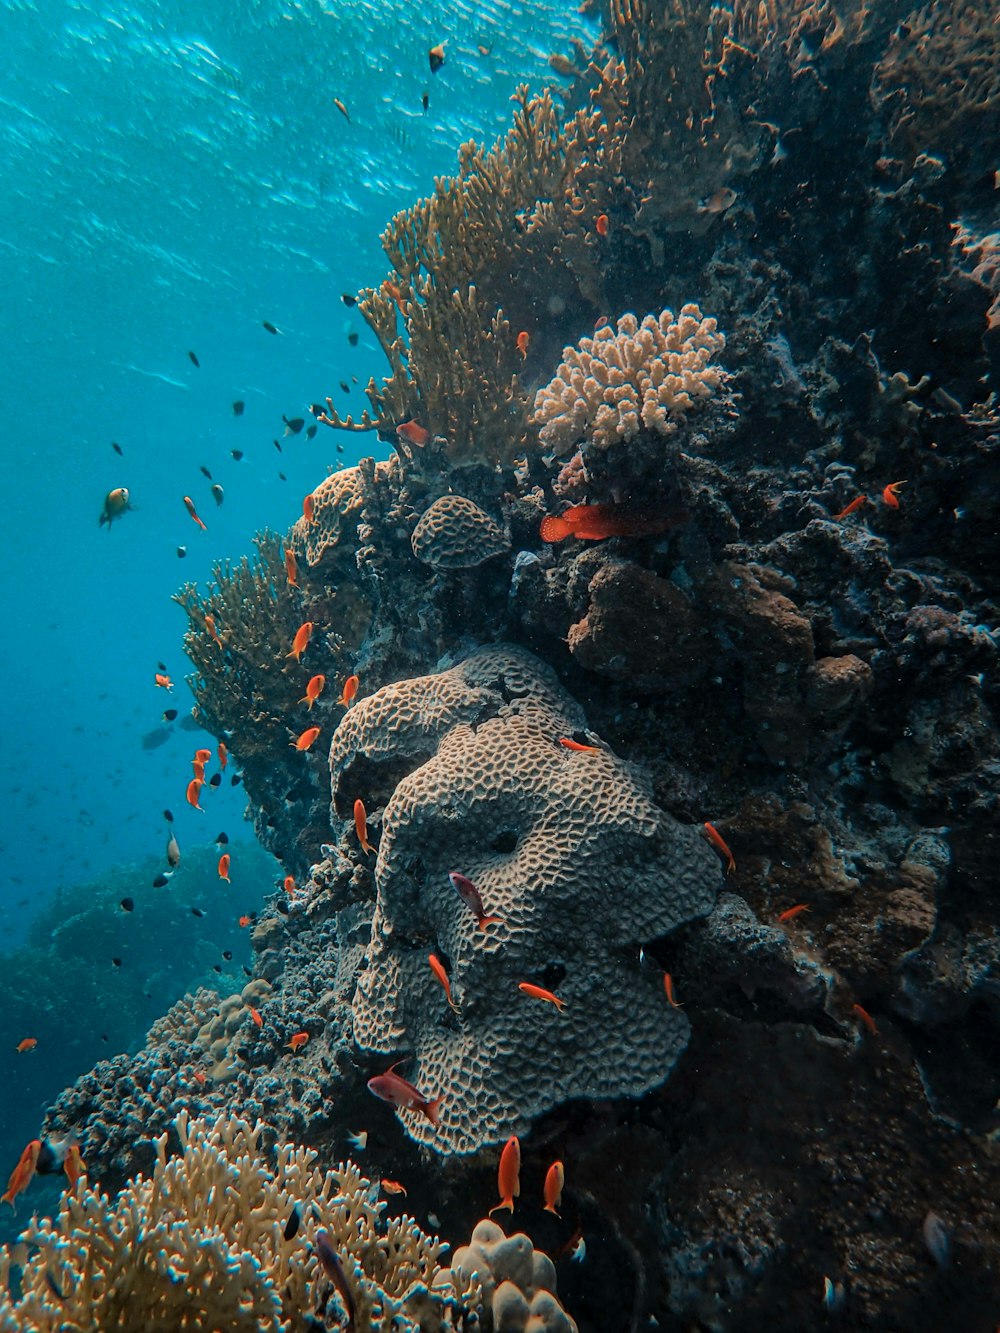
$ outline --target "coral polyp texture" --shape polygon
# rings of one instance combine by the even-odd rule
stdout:
[[[222,1333],[277,1333],[306,1324],[318,1309],[345,1310],[316,1254],[317,1235],[323,1229],[340,1262],[355,1306],[355,1329],[391,1328],[402,1331],[458,1328],[479,1299],[479,1283],[440,1266],[442,1245],[405,1216],[384,1219],[376,1190],[349,1161],[322,1173],[315,1152],[286,1144],[277,1146],[271,1165],[264,1150],[265,1128],[225,1114],[211,1123],[180,1114],[175,1122],[182,1152],[170,1157],[167,1132],[155,1140],[156,1160],[149,1177],[137,1176],[114,1199],[82,1182],[63,1195],[57,1219],[33,1221],[22,1236],[35,1251],[22,1270],[20,1298],[10,1295],[10,1254],[0,1252],[0,1327],[51,1333],[68,1329],[98,1329],[132,1333],[197,1328]]]
[[[577,1333],[577,1325],[562,1306],[556,1293],[556,1269],[550,1258],[535,1248],[527,1234],[519,1233],[508,1237],[498,1225],[489,1219],[482,1219],[475,1228],[469,1245],[456,1250],[452,1263],[452,1273],[471,1283],[481,1283],[483,1304],[492,1314],[494,1328],[509,1333]]]
[[[355,538],[365,499],[367,478],[361,466],[352,466],[330,474],[312,492],[313,517],[309,520],[304,516],[293,525],[286,542],[297,557],[302,556],[310,567],[317,565],[327,551],[336,547],[343,537]],[[391,460],[374,463],[375,476],[381,477],[387,474],[393,466]]]
[[[598,448],[635,437],[642,428],[662,434],[675,433],[693,407],[710,397],[725,381],[725,372],[712,360],[725,346],[725,336],[717,331],[716,319],[703,317],[697,305],[687,304],[676,319],[668,308],[658,316],[646,315],[640,323],[634,314],[624,314],[614,330],[609,324],[565,351],[554,378],[536,393],[533,418],[543,444],[561,454],[585,439]]]
[[[509,550],[510,543],[497,523],[474,502],[460,495],[445,495],[436,500],[421,516],[412,533],[411,544],[414,555],[423,563],[438,569],[457,569],[474,567],[495,556]]]
[[[527,1129],[540,1114],[574,1098],[636,1097],[663,1082],[688,1042],[689,1020],[667,1004],[659,971],[639,965],[640,946],[711,910],[719,878],[718,860],[695,830],[678,823],[654,804],[645,774],[599,745],[571,751],[559,742],[584,726],[581,711],[545,664],[519,648],[496,644],[439,673],[387,686],[359,704],[339,727],[330,747],[334,809],[345,816],[357,796],[384,808],[375,877],[377,896],[368,949],[353,1001],[355,1040],[371,1055],[412,1057],[404,1073],[428,1097],[444,1097],[438,1126],[413,1111],[400,1113],[409,1136],[443,1153],[468,1153]],[[448,880],[451,870],[471,878],[495,923],[483,929]],[[427,959],[431,952],[448,962],[454,1013]],[[521,982],[556,993],[564,1008],[520,991]]]

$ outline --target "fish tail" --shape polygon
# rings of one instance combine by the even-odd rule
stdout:
[[[557,1211],[554,1205],[549,1204],[545,1204],[543,1210],[549,1212],[553,1215],[559,1219],[560,1215]]]
[[[480,930],[485,932],[486,927],[491,924],[503,924],[502,919],[495,916],[482,916],[478,922],[478,927]]]
[[[562,541],[571,535],[572,527],[564,518],[547,514],[540,523],[539,534],[543,541],[551,543]]]
[[[423,1108],[425,1114],[432,1125],[436,1127],[438,1123],[439,1110],[445,1098],[442,1095],[426,1103]]]
[[[492,1216],[493,1213],[502,1209],[508,1209],[512,1214],[514,1209],[513,1200],[512,1196],[504,1199],[497,1205],[490,1209],[488,1215]]]
[[[563,1012],[566,1007],[566,1001],[558,997],[554,997],[555,1003],[558,1011]]]

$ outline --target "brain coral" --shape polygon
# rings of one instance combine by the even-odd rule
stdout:
[[[421,517],[412,534],[411,543],[414,554],[421,561],[435,568],[446,569],[471,568],[509,549],[509,541],[493,519],[471,500],[458,495],[445,495],[434,501]]]
[[[699,401],[709,398],[726,379],[725,372],[710,362],[725,346],[725,337],[717,331],[716,319],[703,317],[697,305],[687,304],[676,319],[668,308],[657,317],[649,314],[639,324],[634,314],[626,314],[618,321],[617,331],[606,325],[591,337],[582,338],[577,348],[567,347],[554,379],[536,393],[533,418],[543,444],[559,452],[567,452],[585,438],[598,448],[636,436],[641,427],[663,434],[675,433],[685,416]]]
[[[695,830],[681,826],[653,803],[646,775],[603,748],[573,752],[558,742],[583,726],[582,713],[548,667],[523,650],[499,644],[474,653],[448,670],[384,687],[352,709],[335,732],[330,752],[334,811],[347,818],[356,797],[385,806],[375,874],[377,895],[369,945],[353,1001],[355,1039],[364,1050],[385,1056],[414,1055],[403,1073],[427,1095],[445,1096],[438,1129],[411,1112],[402,1113],[409,1136],[442,1152],[467,1153],[525,1131],[533,1118],[574,1097],[638,1096],[665,1079],[688,1041],[689,1021],[666,1004],[659,973],[639,966],[639,945],[711,910],[719,877],[718,860]],[[452,869],[472,878],[489,912],[502,920],[483,932],[448,880]],[[430,951],[448,961],[457,1014],[452,1013],[427,961]],[[552,989],[566,1002],[565,1012],[519,991],[521,981]]]
[[[345,530],[354,530],[359,522],[365,498],[366,478],[360,466],[352,466],[330,474],[312,491],[313,507],[313,521],[308,523],[304,516],[298,519],[289,532],[286,545],[298,556],[304,555],[309,567],[318,564],[327,550],[336,546]],[[395,468],[394,460],[375,462],[375,478],[386,476]]]

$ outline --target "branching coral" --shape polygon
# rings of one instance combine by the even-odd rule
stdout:
[[[376,1188],[349,1162],[322,1173],[311,1150],[279,1144],[271,1166],[263,1152],[264,1126],[221,1115],[212,1125],[180,1114],[176,1122],[182,1153],[169,1158],[167,1133],[156,1139],[156,1161],[150,1177],[137,1176],[114,1200],[83,1182],[64,1194],[57,1219],[31,1223],[23,1237],[35,1250],[21,1274],[22,1295],[16,1301],[9,1292],[11,1256],[0,1254],[0,1324],[42,1333],[99,1328],[105,1333],[173,1333],[182,1328],[212,1329],[217,1333],[281,1333],[304,1324],[317,1309],[344,1304],[316,1259],[316,1233],[325,1228],[341,1262],[354,1304],[356,1333],[390,1326],[397,1330],[454,1329],[480,1298],[479,1282],[440,1267],[442,1245],[405,1216],[384,1219]],[[288,1224],[298,1214],[297,1231]]]
[[[657,316],[647,315],[640,325],[634,315],[628,313],[618,320],[617,332],[607,325],[573,348],[567,347],[554,379],[535,394],[534,418],[543,444],[563,454],[584,439],[600,449],[615,441],[632,439],[642,428],[662,434],[674,433],[692,408],[709,397],[725,382],[726,375],[711,359],[725,347],[725,337],[717,331],[715,318],[704,318],[696,304],[684,305],[677,320],[669,309]]]

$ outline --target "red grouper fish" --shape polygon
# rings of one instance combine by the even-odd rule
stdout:
[[[559,542],[571,536],[581,540],[601,540],[611,537],[637,537],[662,533],[687,521],[688,513],[678,506],[665,503],[660,505],[629,503],[588,504],[573,506],[559,515],[546,515],[541,521],[539,533],[542,540],[551,543]]]
[[[437,1126],[439,1109],[444,1099],[443,1094],[429,1100],[423,1096],[415,1086],[394,1072],[402,1061],[399,1061],[383,1074],[374,1077],[368,1081],[367,1087],[377,1097],[399,1108],[419,1111],[426,1115],[432,1125]]]

